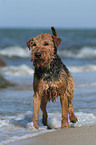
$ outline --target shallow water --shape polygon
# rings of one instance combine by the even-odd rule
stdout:
[[[33,94],[32,85],[32,76],[28,75],[30,76],[18,76],[12,77],[14,76],[5,77],[9,80],[17,84],[16,86],[5,89],[0,90],[0,131],[1,131],[0,135],[1,145],[4,144],[12,142],[20,139],[24,139],[42,133],[50,131],[46,128],[48,127],[44,127],[42,123],[42,113],[40,109],[39,120],[39,130],[35,130],[33,127],[32,120],[32,114],[33,110],[32,105]],[[96,124],[96,88],[96,81],[94,80],[96,72],[84,72],[82,73],[72,73],[75,83],[75,87],[76,89],[73,101],[74,107],[74,111],[77,117],[78,117],[78,122],[74,126],[92,125]],[[48,124],[52,129],[51,131],[57,128],[60,128],[61,124],[61,107],[60,103],[59,98],[58,98],[55,103],[55,104],[51,102],[47,104],[48,118]],[[90,75],[92,76],[91,81],[87,79]],[[70,125],[73,126],[70,122],[69,120]]]

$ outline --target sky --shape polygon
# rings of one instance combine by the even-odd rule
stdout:
[[[96,28],[96,0],[0,0],[0,27],[7,27],[14,28],[12,27],[29,28],[34,28],[32,27],[39,28],[48,28],[52,26],[54,26],[58,28]]]

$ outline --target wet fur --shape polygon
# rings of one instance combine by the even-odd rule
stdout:
[[[62,128],[67,127],[69,127],[68,118],[68,114],[69,112],[69,117],[71,122],[75,123],[77,120],[77,119],[73,111],[73,105],[72,101],[74,94],[74,82],[72,77],[71,74],[67,68],[62,62],[60,58],[57,54],[57,48],[60,43],[61,43],[61,39],[57,37],[57,33],[54,27],[52,27],[53,35],[48,34],[44,33],[40,35],[39,35],[35,38],[33,38],[28,41],[27,40],[27,45],[32,52],[32,57],[33,63],[35,67],[34,78],[33,87],[34,91],[33,102],[33,123],[34,127],[38,129],[38,119],[39,111],[40,107],[43,113],[43,117],[42,121],[44,125],[47,125],[47,115],[46,106],[48,101],[52,100],[53,103],[57,97],[61,96],[60,97],[61,104],[62,108],[62,121],[61,126]],[[41,54],[40,58],[37,58],[35,54],[39,52]]]

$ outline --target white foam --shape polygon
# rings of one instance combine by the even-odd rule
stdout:
[[[0,55],[10,57],[25,57],[25,58],[30,56],[30,54],[28,50],[28,48],[17,47],[13,46],[14,47],[8,47],[4,49],[1,49],[0,51]]]
[[[81,48],[79,52],[76,56],[76,58],[96,58],[96,48],[92,49],[94,48],[88,47],[83,47],[82,50]]]
[[[33,68],[26,65],[22,64],[24,65],[17,66],[13,66],[1,67],[0,70],[0,74],[11,76],[12,76],[15,75],[13,76],[27,75],[32,75],[34,71],[35,70],[31,69]]]
[[[0,128],[3,127],[5,127],[9,125],[9,120],[0,120]]]
[[[86,126],[86,125],[90,126],[91,125],[96,124],[96,115],[95,117],[92,113],[88,113],[78,112],[79,113],[75,113],[78,119],[78,122],[74,124],[70,123],[70,122],[69,120],[69,124],[73,126],[73,125],[78,127],[82,126]],[[61,126],[61,118],[62,120],[61,114],[57,114],[51,113],[50,115],[49,113],[48,124],[50,127],[51,128],[55,128],[53,129],[57,128],[60,128]]]
[[[29,111],[25,114],[23,114],[21,115],[8,117],[4,120],[5,119],[0,120],[0,127],[8,126],[9,124],[13,124],[12,125],[26,128],[30,128],[30,126],[33,127],[32,119],[32,115],[33,116],[31,111]],[[75,126],[79,126],[88,125],[96,124],[96,116],[93,115],[95,114],[89,113],[78,112],[76,113],[75,113],[78,119],[78,121],[75,125]],[[50,128],[59,128],[61,127],[61,123],[62,115],[61,113],[48,113],[48,126],[50,126]],[[39,127],[43,128],[42,127],[44,128],[42,129],[45,129],[42,123],[42,118],[39,117]]]
[[[87,113],[79,112],[80,113],[76,113],[76,115],[78,119],[78,122],[74,125],[76,126],[80,126],[78,127],[82,126],[86,126],[87,125],[88,126],[96,124],[96,116],[93,116],[95,115],[91,113]]]
[[[65,57],[70,58],[78,58],[83,59],[84,58],[91,59],[96,58],[96,47],[92,47],[87,46],[83,47],[79,50],[77,48],[76,52],[74,48],[74,50],[70,50],[62,49],[64,50],[59,50],[58,53],[60,56],[60,57],[65,58],[63,57],[67,58]]]
[[[10,123],[16,126],[22,127],[26,128],[31,129],[33,128],[34,131],[34,129],[32,121],[32,112],[28,112],[25,114],[20,116],[19,114],[18,118],[16,115],[16,117],[12,119],[11,117],[10,122]],[[95,114],[89,113],[78,112],[76,113],[75,113],[78,119],[78,122],[74,124],[76,125],[74,126],[81,126],[96,124],[96,116],[93,115]],[[61,113],[48,113],[48,126],[53,129],[59,128],[61,127],[61,123],[62,115]],[[43,126],[42,122],[42,118],[39,117],[39,128],[45,130],[43,129],[47,129],[47,128]],[[70,121],[69,122],[71,125]]]
[[[10,116],[6,118],[2,121],[1,129],[2,133],[1,135],[6,133],[7,130],[7,132],[6,136],[8,136],[7,138],[1,141],[0,145],[8,144],[9,143],[23,139],[26,139],[30,137],[36,136],[40,134],[45,133],[50,131],[54,131],[54,129],[62,127],[61,126],[61,121],[62,117],[61,113],[48,113],[48,124],[51,129],[52,127],[52,130],[48,130],[46,126],[43,126],[42,121],[42,119],[39,115],[39,128],[38,130],[33,127],[32,117],[32,113],[33,112],[29,111],[28,112],[16,115],[17,116],[11,116],[10,118]],[[96,115],[95,117],[92,113],[88,113],[78,112],[76,113],[75,113],[78,119],[78,121],[74,126],[81,127],[79,126],[84,126],[88,125],[87,126],[96,124]],[[6,122],[7,119],[7,125],[8,126],[4,126],[5,123],[2,122],[5,122]],[[73,124],[69,122],[69,124],[73,126],[74,125]]]
[[[96,71],[96,65],[88,65],[84,66],[70,66],[69,69],[70,71],[75,73],[76,72],[85,72],[92,71]]]
[[[72,51],[68,50],[64,49],[66,50],[60,50],[58,51],[58,55],[62,58],[66,57],[65,58],[67,57],[68,58],[74,58],[75,56],[75,55]]]
[[[50,128],[54,128],[54,129],[62,127],[61,126],[61,114],[60,113],[56,114],[58,113],[48,113],[48,125]]]

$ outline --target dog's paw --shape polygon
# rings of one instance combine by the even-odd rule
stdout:
[[[75,123],[78,121],[78,120],[74,113],[71,113],[69,117],[70,118],[70,122]]]
[[[65,122],[61,124],[61,128],[70,128],[69,123],[67,122]]]

